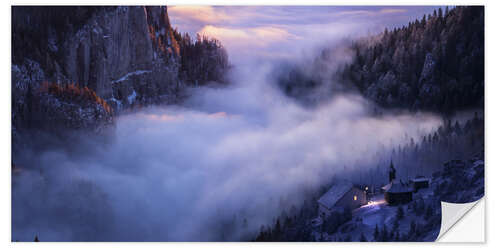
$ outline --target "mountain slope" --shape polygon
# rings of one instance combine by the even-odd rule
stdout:
[[[431,15],[425,16],[420,20],[416,20],[407,26],[396,29],[390,32],[386,31],[374,41],[361,41],[353,44],[354,58],[352,63],[346,66],[342,74],[342,79],[353,83],[362,93],[382,106],[432,110],[447,113],[458,109],[483,107],[484,98],[484,8],[481,6],[459,7],[444,12],[440,9]]]
[[[383,107],[435,111],[445,114],[469,108],[482,108],[484,104],[484,6],[460,6],[446,11],[439,9],[431,15],[426,15],[420,20],[411,21],[408,25],[378,35],[357,40],[348,45],[344,44],[325,48],[310,65],[293,65],[280,72],[277,80],[280,88],[288,95],[308,104],[324,100],[341,91],[354,90]],[[352,60],[345,62],[338,58],[337,54],[345,55],[351,53]]]

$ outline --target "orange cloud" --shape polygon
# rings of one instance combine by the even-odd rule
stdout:
[[[388,14],[401,13],[405,13],[409,10],[406,9],[392,8],[385,8],[377,11],[365,10],[356,10],[342,11],[337,13],[337,15],[341,16],[348,15],[366,15],[370,16],[382,14]]]
[[[350,11],[341,11],[336,14],[341,16],[345,15],[369,15],[374,13],[374,12],[366,10],[354,10]]]
[[[256,27],[248,28],[235,28],[219,27],[211,25],[207,25],[198,33],[206,35],[210,37],[215,37],[220,40],[226,45],[231,46],[247,45],[250,44],[255,45],[258,47],[263,47],[273,43],[293,39],[298,39],[298,37],[288,32],[287,30],[275,27],[269,26]]]
[[[175,121],[181,121],[185,118],[181,115],[171,115],[163,114],[159,115],[155,114],[146,114],[141,116],[144,116],[142,117],[148,120],[159,121],[164,121],[168,122]]]
[[[224,21],[230,21],[233,17],[228,15],[221,11],[217,11],[211,6],[173,6],[168,8],[169,14],[174,15],[181,16],[186,19],[191,19],[189,20],[205,23],[216,23]]]
[[[407,9],[396,9],[386,8],[388,9],[383,9],[379,11],[380,13],[384,14],[399,13],[406,13],[407,11]]]
[[[228,116],[226,112],[217,112],[215,113],[209,114],[208,117],[213,118],[227,118]]]

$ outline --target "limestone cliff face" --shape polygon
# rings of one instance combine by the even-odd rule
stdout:
[[[97,13],[89,22],[72,37],[64,42],[63,46],[65,58],[63,68],[70,80],[86,85],[95,90],[97,94],[106,100],[117,110],[138,103],[151,103],[159,101],[174,102],[181,83],[177,77],[179,52],[172,35],[172,29],[169,24],[166,7],[119,7],[113,11]]]
[[[71,100],[67,101],[68,106],[60,109],[55,107],[62,102],[53,102],[57,97],[34,100],[46,100],[36,105],[46,105],[45,109],[50,111],[52,117],[75,116],[74,122],[78,123],[76,109],[88,107],[97,115],[88,116],[98,124],[100,119],[109,120],[108,113],[112,114],[134,105],[157,103],[175,103],[184,86],[178,76],[180,64],[180,55],[179,46],[174,38],[166,7],[121,7],[47,7],[13,6],[12,11],[12,65],[13,125],[14,129],[27,126],[27,121],[34,121],[33,116],[41,117],[27,104],[33,105],[33,100],[28,101],[28,97],[36,96],[42,82],[55,83],[62,87],[73,83],[82,89],[86,87],[95,93],[107,105],[111,106],[110,112],[98,107],[99,103],[94,107],[78,104],[73,105],[75,110],[71,110],[72,105]],[[72,125],[67,127],[84,127],[89,121],[81,117],[82,126]],[[41,119],[30,126],[46,125]]]
[[[117,110],[131,105],[135,103],[148,103],[155,102],[159,99],[175,99],[175,93],[178,89],[180,84],[177,75],[177,69],[179,65],[179,51],[172,34],[172,29],[169,22],[166,7],[120,7],[95,11],[83,25],[69,34],[62,35],[62,40],[52,32],[48,32],[47,50],[54,52],[59,58],[55,60],[50,60],[44,66],[52,72],[47,79],[52,82],[63,83],[73,82],[81,86],[87,86],[107,101]]]

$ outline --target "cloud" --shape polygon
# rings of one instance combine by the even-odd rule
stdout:
[[[365,10],[349,10],[347,11],[342,11],[335,14],[339,16],[350,15],[371,15],[377,12]]]
[[[192,35],[203,33],[221,40],[223,45],[227,48],[230,59],[233,64],[240,60],[246,61],[257,56],[269,59],[289,59],[310,51],[304,51],[304,49],[322,46],[327,43],[335,43],[340,39],[348,37],[353,38],[381,32],[386,27],[391,28],[395,25],[405,24],[410,20],[432,10],[433,6],[408,7],[390,6],[174,6],[169,8],[170,19],[174,27],[178,27],[181,32],[188,32]]]
[[[228,15],[222,11],[217,11],[211,6],[173,6],[168,8],[169,16],[181,16],[185,21],[196,22],[200,22],[206,24],[225,22],[232,20],[236,17]]]
[[[386,8],[388,9],[383,9],[379,11],[380,13],[384,14],[401,13],[406,13],[409,11],[406,9],[400,9],[402,8],[397,9],[391,8]]]
[[[358,16],[356,15],[365,16],[373,16],[387,14],[404,13],[408,12],[408,10],[400,8],[382,8],[384,9],[376,10],[353,10],[341,11],[335,14],[339,16]]]
[[[287,30],[275,27],[269,26],[264,27],[244,28],[234,29],[236,28],[219,27],[211,25],[207,25],[198,33],[207,35],[211,37],[215,37],[221,41],[228,46],[246,46],[250,45],[252,46],[263,47],[272,43],[282,42],[293,39],[297,39],[297,36],[290,34]]]
[[[297,53],[296,49],[300,41],[304,40],[303,37],[291,33],[285,28],[273,26],[245,27],[235,28],[220,26],[206,25],[198,33],[216,38],[222,43],[229,53],[229,58],[232,63],[238,63],[241,61],[253,60],[260,57],[263,58],[289,58]],[[297,43],[297,46],[292,46],[293,43]]]

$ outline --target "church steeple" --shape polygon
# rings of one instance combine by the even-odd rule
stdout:
[[[394,165],[392,159],[391,157],[391,159],[389,173],[389,182],[392,182],[396,177],[396,171],[394,167]]]

